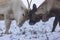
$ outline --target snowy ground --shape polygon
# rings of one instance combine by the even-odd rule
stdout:
[[[22,27],[20,28],[17,26],[15,21],[12,21],[11,27],[9,31],[13,32],[12,33],[12,34],[2,36],[2,38],[0,35],[0,40],[60,40],[60,31],[59,33],[60,29],[58,24],[55,31],[56,32],[51,33],[50,31],[51,31],[53,26],[51,25],[53,25],[54,17],[52,18],[47,22],[45,23],[41,21],[37,23],[36,24],[31,26],[31,24],[30,26],[28,22],[30,21],[26,21]],[[0,33],[4,32],[5,30],[5,26],[4,21],[0,21]]]

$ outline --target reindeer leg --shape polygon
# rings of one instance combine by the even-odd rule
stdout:
[[[60,18],[59,20],[59,27],[60,25]]]
[[[5,21],[6,29],[5,34],[9,34],[10,25],[11,23],[10,16],[11,15],[7,14],[3,17],[5,17]]]
[[[52,32],[54,32],[57,24],[58,22],[58,18],[56,17],[53,24]]]

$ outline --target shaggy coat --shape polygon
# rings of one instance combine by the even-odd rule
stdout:
[[[20,28],[22,25],[28,18],[27,15],[28,17],[27,13],[27,9],[23,3],[22,0],[0,0],[0,15],[3,15],[4,17],[5,22],[6,26],[6,30],[5,33],[8,34],[10,32],[8,32],[10,27],[11,21],[11,19],[15,19],[16,21],[16,23]]]
[[[32,12],[33,10],[31,11],[31,15],[33,15],[33,16],[31,16],[31,18],[30,21],[33,21],[29,23],[34,25],[36,22],[39,22],[41,20],[44,22],[48,21],[49,18],[50,18],[49,16],[53,17],[54,15],[56,17],[53,24],[53,30],[52,30],[52,33],[54,31],[58,21],[59,22],[60,18],[59,18],[60,14],[59,14],[60,12],[59,11],[60,11],[60,0],[46,0],[37,8],[37,11],[34,12]],[[34,15],[33,14],[34,14]],[[38,19],[38,20],[37,20]]]

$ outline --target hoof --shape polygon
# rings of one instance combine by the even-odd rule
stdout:
[[[13,34],[11,33],[2,33],[1,32],[0,37],[10,34]]]
[[[6,33],[2,33],[5,34],[12,34],[12,32],[4,32]]]

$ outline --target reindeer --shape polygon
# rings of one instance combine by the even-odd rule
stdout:
[[[60,25],[60,19],[59,16],[60,16],[60,14],[59,14],[60,12],[59,11],[60,11],[60,0],[46,0],[38,7],[36,12],[31,13],[31,15],[33,15],[33,16],[31,16],[31,18],[30,21],[34,21],[34,23],[33,22],[30,22],[30,26],[31,24],[34,24],[39,21],[42,20],[44,22],[48,21],[49,18],[54,16],[55,18],[53,25],[52,33],[55,30],[55,28],[58,22],[59,22],[59,25]],[[36,19],[38,17],[38,20]],[[33,11],[33,10],[32,10]],[[34,15],[33,14],[34,14]],[[37,16],[36,16],[37,15]]]
[[[9,34],[10,25],[12,20],[16,20],[16,22],[17,26],[21,27],[24,23],[25,21],[29,19],[29,15],[28,12],[29,8],[28,10],[24,4],[23,4],[22,0],[0,0],[0,16],[1,14],[0,18],[3,20],[4,18],[6,27],[5,34]]]

